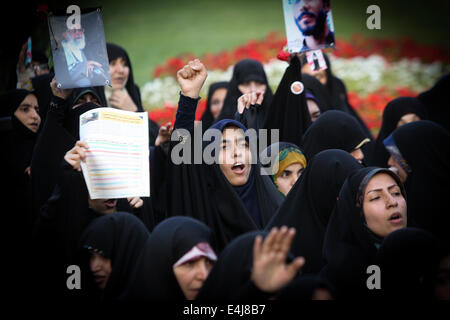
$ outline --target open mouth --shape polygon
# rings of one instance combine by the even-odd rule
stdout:
[[[246,168],[245,164],[241,163],[242,162],[238,162],[234,164],[231,169],[232,169],[232,171],[236,174],[240,175],[244,173],[245,171],[245,166]]]
[[[105,206],[108,208],[114,208],[116,207],[117,201],[116,199],[109,199],[105,201],[104,202]]]
[[[402,218],[401,214],[399,213],[395,213],[393,214],[389,217],[389,221],[393,223],[401,223],[403,219]]]
[[[105,278],[105,276],[97,275],[96,276],[95,274],[94,279],[97,284],[102,284],[104,282]]]

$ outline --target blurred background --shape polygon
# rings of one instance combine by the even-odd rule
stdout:
[[[272,47],[281,44],[278,50],[282,48],[285,37],[282,0],[196,0],[184,1],[166,0],[162,1],[144,0],[111,0],[105,1],[87,0],[83,1],[34,1],[11,3],[14,9],[9,9],[4,20],[4,29],[9,35],[0,52],[2,60],[0,90],[13,86],[15,81],[15,67],[20,48],[28,36],[32,36],[33,46],[49,53],[49,39],[46,12],[65,8],[71,4],[76,4],[83,8],[102,7],[106,41],[118,44],[127,50],[131,60],[136,83],[141,87],[145,107],[149,110],[164,108],[164,103],[173,104],[171,96],[151,100],[148,96],[155,95],[156,78],[170,77],[170,72],[164,72],[171,62],[177,68],[178,58],[182,61],[189,57],[233,53],[251,43],[257,46],[272,41]],[[350,90],[363,99],[380,88],[373,84],[365,93],[357,84],[365,79],[344,74],[352,68],[359,68],[365,61],[355,65],[341,59],[354,59],[360,55],[367,60],[378,53],[387,60],[383,63],[375,60],[372,70],[387,67],[394,63],[402,61],[402,57],[388,57],[392,51],[400,51],[411,63],[402,63],[406,73],[415,68],[415,73],[408,75],[419,78],[419,83],[406,84],[411,90],[410,95],[423,90],[449,69],[450,38],[448,34],[449,24],[450,1],[442,0],[415,1],[401,0],[336,0],[331,2],[336,38],[340,41],[336,51],[330,51],[334,72],[344,80]],[[381,30],[370,30],[366,28],[367,6],[377,4],[381,9]],[[271,82],[272,87],[276,86],[286,65],[279,65]],[[208,65],[209,69],[221,69],[224,73],[215,76],[216,80],[228,77],[224,66]],[[398,82],[396,76],[381,74],[378,80]],[[395,64],[393,72],[399,74],[399,67]],[[262,62],[270,63],[266,53]],[[275,60],[277,54],[273,49],[270,53]],[[370,52],[362,52],[370,46]],[[397,94],[391,92],[389,98]],[[165,86],[171,86],[170,80]]]

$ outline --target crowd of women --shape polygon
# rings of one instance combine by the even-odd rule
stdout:
[[[258,61],[246,59],[236,63],[230,82],[215,83],[210,86],[202,122],[203,131],[214,129],[221,131],[221,140],[204,143],[202,147],[218,141],[217,162],[210,164],[174,163],[171,151],[181,143],[194,144],[194,140],[178,132],[195,133],[195,114],[200,91],[207,76],[207,70],[200,60],[192,60],[177,72],[180,95],[175,123],[160,126],[149,119],[150,178],[151,196],[122,199],[90,199],[81,170],[81,162],[85,160],[89,145],[79,139],[79,115],[94,108],[109,107],[135,112],[143,111],[139,88],[134,82],[130,59],[124,49],[114,44],[107,44],[112,86],[59,90],[51,70],[26,76],[21,69],[17,88],[1,95],[1,157],[5,226],[13,235],[8,239],[10,258],[7,264],[18,295],[44,299],[152,301],[183,300],[216,301],[244,300],[389,299],[404,297],[416,299],[450,299],[450,222],[447,196],[450,192],[449,75],[442,76],[432,88],[416,97],[401,97],[389,102],[383,112],[382,126],[376,140],[348,100],[344,83],[333,74],[329,59],[327,69],[316,73],[310,69],[303,56],[293,55],[275,94],[271,91],[263,67]],[[265,149],[252,152],[246,130],[279,129],[279,139]],[[79,278],[70,276],[69,266],[79,267]],[[291,88],[298,81],[305,87],[299,92]]]

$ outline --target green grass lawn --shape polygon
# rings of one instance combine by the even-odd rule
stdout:
[[[163,0],[159,1],[147,0],[112,0],[108,1],[82,1],[82,7],[102,6],[105,31],[107,41],[116,43],[126,48],[132,61],[136,82],[141,86],[151,79],[155,66],[180,53],[189,52],[200,55],[209,52],[218,52],[225,49],[229,50],[251,39],[262,39],[269,31],[279,31],[284,33],[284,24],[281,0],[193,0],[187,1]],[[336,0],[331,1],[337,37],[348,38],[356,32],[367,36],[382,37],[410,36],[418,42],[429,44],[439,44],[450,47],[447,31],[449,26],[450,1],[440,0],[417,1],[397,0],[384,1],[362,0]],[[381,9],[381,30],[367,30],[366,25],[366,8],[371,4],[378,4]]]

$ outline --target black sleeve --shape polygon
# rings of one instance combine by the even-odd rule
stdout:
[[[244,301],[261,301],[268,300],[273,294],[265,292],[261,290],[254,284],[252,280],[249,280],[238,290],[236,292],[235,300]]]
[[[180,93],[180,97],[176,116],[176,120],[174,126],[174,130],[179,129],[185,129],[190,132],[194,132],[195,112],[196,112],[197,104],[200,99],[201,98],[193,99],[184,95]]]

